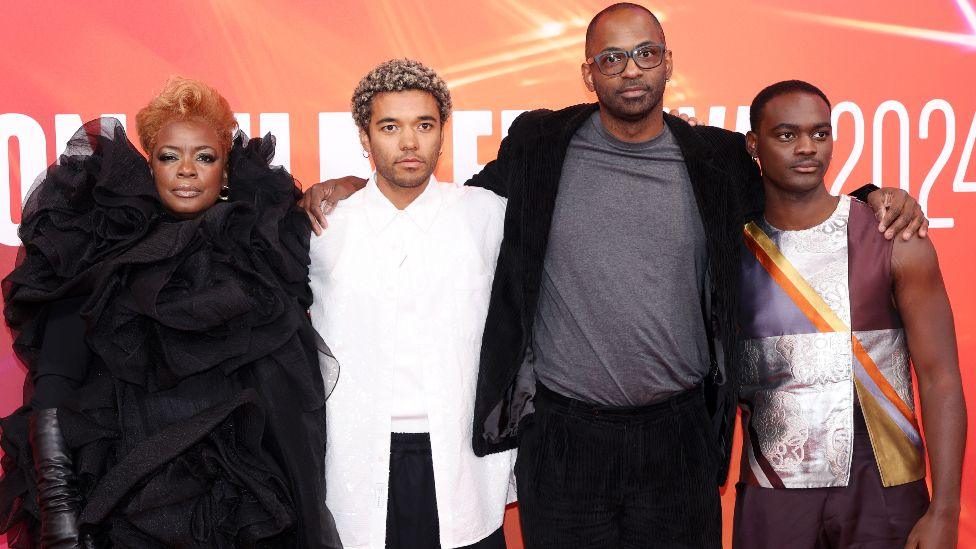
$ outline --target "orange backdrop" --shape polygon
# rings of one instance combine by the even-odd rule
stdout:
[[[149,3],[113,1],[7,3],[0,27],[0,267],[3,273],[13,267],[21,194],[83,120],[106,114],[126,115],[132,132],[134,114],[172,73],[203,79],[223,92],[252,133],[271,131],[279,138],[278,162],[287,165],[306,184],[330,175],[369,171],[357,145],[348,111],[349,95],[362,74],[379,62],[392,57],[414,57],[438,69],[452,87],[456,110],[437,178],[462,180],[495,155],[500,137],[518,111],[593,101],[579,79],[585,24],[607,1],[595,0],[406,1],[402,0],[340,1],[177,0]],[[787,78],[801,78],[820,85],[833,100],[837,144],[828,183],[843,193],[866,183],[907,188],[927,209],[954,309],[967,400],[975,416],[976,292],[973,287],[973,239],[976,235],[976,169],[972,160],[976,131],[976,10],[971,0],[931,0],[923,11],[916,0],[872,0],[805,3],[769,0],[718,1],[666,0],[644,3],[661,17],[675,61],[675,76],[666,95],[667,107],[685,107],[707,123],[744,131],[750,99],[764,85]],[[18,406],[23,369],[10,352],[9,333],[0,333],[0,415]],[[976,451],[969,450],[965,464],[960,547],[976,547]],[[506,525],[511,547],[519,547],[516,513],[511,510]],[[732,478],[724,496],[727,540],[733,500]]]

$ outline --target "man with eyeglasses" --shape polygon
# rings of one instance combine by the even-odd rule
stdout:
[[[662,27],[651,12],[636,4],[615,4],[595,15],[587,30],[583,81],[599,103],[525,113],[514,122],[495,159],[468,182],[508,198],[508,211],[484,330],[472,442],[478,456],[518,447],[516,472],[523,539],[527,547],[721,547],[721,518],[718,488],[727,474],[735,407],[732,385],[738,254],[744,213],[761,203],[761,182],[740,134],[712,127],[694,127],[662,111],[663,93],[673,65]],[[899,191],[885,190],[893,204],[884,223],[904,212],[891,229],[915,231],[923,222],[914,201]],[[331,181],[311,188],[303,200],[317,232],[325,223],[317,206],[336,187]],[[879,208],[884,199],[878,191],[871,196]]]

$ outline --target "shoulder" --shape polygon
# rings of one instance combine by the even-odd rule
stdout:
[[[892,248],[891,262],[892,274],[897,278],[913,277],[917,276],[922,277],[940,272],[936,249],[929,238],[922,238],[915,236],[906,241],[899,236],[895,236]],[[883,238],[879,231],[878,237]]]
[[[346,199],[339,201],[335,207],[326,217],[328,225],[321,235],[311,233],[310,240],[310,251],[313,256],[323,253],[327,250],[338,246],[348,232],[350,224],[360,215],[364,207],[364,191],[359,191]]]
[[[575,123],[579,117],[587,115],[597,109],[596,104],[579,104],[557,110],[545,109],[540,109],[524,112],[515,119],[509,129],[508,135],[516,139],[536,137],[540,135],[564,130],[568,126]]]
[[[327,220],[330,224],[334,220],[338,222],[344,222],[348,220],[350,216],[354,216],[365,208],[366,189],[361,189],[343,200],[338,201],[335,207],[327,216]]]
[[[731,146],[740,147],[744,150],[746,140],[744,135],[740,133],[713,126],[702,125],[694,127],[696,133],[708,142],[718,146]]]
[[[441,229],[441,237],[446,239],[450,248],[457,256],[458,261],[464,261],[462,257],[480,257],[487,270],[497,253],[504,231],[504,221],[507,201],[490,191],[480,187],[462,186],[440,183],[451,187],[444,189],[445,203],[438,225]]]
[[[488,221],[496,220],[502,222],[507,204],[507,200],[484,188],[460,185],[449,183],[438,182],[444,192],[447,199],[463,212],[465,219],[482,219]]]
[[[718,127],[706,125],[692,126],[678,117],[665,113],[665,121],[679,143],[686,145],[696,141],[701,142],[718,152],[736,155],[747,155],[745,147],[746,140],[743,134]]]
[[[890,261],[891,273],[896,279],[906,277],[923,276],[927,273],[938,272],[938,260],[935,248],[930,239],[915,236],[906,241],[898,235],[889,242],[878,229],[875,213],[870,205],[853,197],[847,197],[850,203],[849,228],[860,242],[868,242],[868,249],[886,250],[885,257],[890,249]]]
[[[853,197],[848,197],[850,204],[850,216],[854,218],[869,218],[872,220],[876,220],[873,210],[869,204]],[[878,237],[883,237],[881,233],[877,231],[874,231]]]

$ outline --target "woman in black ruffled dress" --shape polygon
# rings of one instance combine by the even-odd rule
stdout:
[[[228,103],[211,88],[191,80],[175,79],[137,116],[140,138],[150,163],[133,146],[116,120],[95,120],[76,134],[59,164],[51,167],[27,198],[20,233],[23,244],[15,270],[3,281],[6,321],[15,334],[15,350],[28,368],[24,406],[1,422],[4,477],[0,483],[0,525],[12,547],[340,547],[331,516],[324,505],[325,399],[335,373],[306,313],[311,297],[308,281],[308,223],[294,203],[301,193],[285,170],[268,166],[274,150],[273,138],[231,138],[236,125]]]

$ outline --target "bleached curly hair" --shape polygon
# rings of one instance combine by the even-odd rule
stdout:
[[[159,130],[171,122],[191,120],[202,122],[212,127],[216,132],[225,154],[231,149],[233,134],[238,125],[232,110],[225,98],[213,88],[200,81],[173,75],[166,83],[163,90],[151,100],[149,104],[138,112],[136,116],[137,129],[141,144],[146,153],[151,155]]]
[[[409,59],[393,59],[380,64],[363,77],[354,91],[351,102],[352,115],[357,125],[362,131],[367,132],[371,117],[372,100],[377,94],[410,90],[418,90],[430,93],[439,104],[440,121],[443,125],[451,115],[452,103],[450,93],[446,84],[434,70],[417,61]]]

